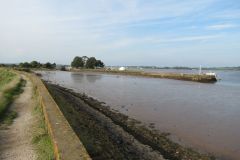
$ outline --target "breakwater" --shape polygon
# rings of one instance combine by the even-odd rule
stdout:
[[[156,78],[160,78],[171,79],[180,80],[197,82],[206,83],[213,83],[217,82],[217,78],[214,76],[202,74],[193,74],[175,73],[158,73],[139,71],[129,70],[123,71],[113,70],[95,69],[74,69],[70,71],[77,72],[95,72],[109,74],[125,75],[134,76],[138,76]]]

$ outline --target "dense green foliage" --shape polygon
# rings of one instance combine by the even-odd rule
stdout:
[[[55,63],[51,64],[52,63],[48,62],[42,66],[44,67],[42,68],[52,69],[56,68],[56,64]]]
[[[97,60],[95,64],[95,66],[99,68],[103,68],[105,66],[103,62],[101,60]]]
[[[40,68],[41,66],[41,64],[40,63],[36,61],[32,61],[30,64],[31,67],[34,68]]]
[[[71,64],[71,66],[77,68],[84,67],[84,62],[82,57],[78,57],[78,56],[74,58]]]
[[[74,58],[71,64],[72,67],[77,68],[88,68],[92,69],[97,68],[103,68],[105,66],[103,62],[100,60],[98,60],[94,57],[92,57],[88,58],[87,56],[79,57],[78,56]]]
[[[21,79],[16,85],[17,86],[13,86],[13,87],[8,89],[4,91],[3,91],[0,101],[0,116],[1,118],[3,114],[4,115],[8,108],[8,107],[12,102],[15,96],[21,93],[22,91],[22,86],[25,85],[25,81]]]
[[[97,61],[95,57],[91,57],[87,60],[86,64],[86,68],[91,68],[91,69],[95,68],[96,64],[96,60]]]
[[[0,69],[0,92],[2,88],[2,87],[8,83],[12,80],[13,80],[13,78],[17,75],[15,74],[14,73],[9,71],[9,70],[4,69]]]
[[[43,68],[52,69],[56,68],[56,65],[57,64],[48,62],[44,64],[40,64],[42,63],[35,61],[33,61],[29,63],[28,62],[20,63],[18,66],[18,67],[23,68]]]

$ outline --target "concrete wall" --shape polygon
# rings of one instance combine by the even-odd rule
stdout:
[[[65,118],[58,106],[53,99],[45,86],[41,80],[36,76],[32,74],[28,74],[29,78],[31,79],[33,84],[36,88],[39,95],[42,108],[44,113],[45,119],[48,129],[50,135],[54,146],[55,158],[57,160],[61,159],[62,160],[91,160],[91,159],[85,148]]]

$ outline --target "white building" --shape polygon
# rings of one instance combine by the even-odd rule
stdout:
[[[121,71],[125,71],[127,69],[125,67],[121,67],[117,70]]]

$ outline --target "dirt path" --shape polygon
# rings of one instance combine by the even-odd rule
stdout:
[[[3,160],[32,160],[36,159],[36,155],[33,148],[32,143],[31,145],[32,134],[31,130],[34,122],[32,112],[34,106],[34,102],[32,98],[32,85],[31,83],[28,79],[25,88],[24,86],[24,91],[13,103],[11,107],[11,109],[17,112],[18,116],[14,121],[12,125],[10,125],[7,129],[1,130],[0,131],[0,159]]]

